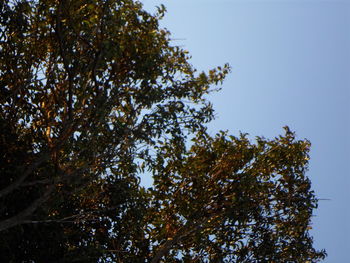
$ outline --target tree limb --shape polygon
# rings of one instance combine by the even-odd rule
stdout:
[[[46,152],[39,157],[37,161],[36,161],[30,165],[29,166],[17,180],[5,188],[0,191],[0,198],[10,193],[16,189],[21,186],[21,185],[30,174],[43,163],[48,160],[50,159],[50,154]]]
[[[47,201],[54,188],[54,185],[50,185],[47,189],[44,194],[40,197],[33,201],[31,205],[16,215],[5,220],[0,221],[0,232],[24,223],[25,219],[29,216],[41,205],[46,201]]]

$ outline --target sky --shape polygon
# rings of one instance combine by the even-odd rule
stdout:
[[[155,12],[155,5],[164,4],[168,12],[160,25],[171,31],[174,43],[189,51],[192,56],[191,63],[199,70],[206,70],[228,63],[232,66],[232,72],[225,81],[220,92],[208,97],[213,102],[217,117],[208,127],[212,135],[221,130],[227,130],[234,135],[238,135],[240,131],[248,133],[252,136],[261,136],[272,138],[283,133],[283,126],[288,125],[297,135],[299,139],[307,138],[312,142],[311,157],[308,174],[318,198],[331,200],[321,200],[314,214],[312,235],[317,249],[326,249],[329,257],[323,262],[332,263],[350,262],[350,229],[349,225],[350,219],[349,205],[350,199],[350,138],[350,1],[293,0],[266,1],[234,0],[142,0],[146,10]]]

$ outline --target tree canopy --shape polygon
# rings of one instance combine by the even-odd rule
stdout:
[[[326,256],[325,252],[315,250],[310,232],[313,211],[317,206],[317,199],[306,174],[310,142],[297,139],[287,126],[284,134],[271,140],[259,137],[253,143],[245,133],[233,137],[224,131],[210,137],[205,126],[215,116],[207,95],[216,90],[230,70],[228,64],[206,72],[199,72],[189,63],[190,57],[187,51],[173,44],[169,32],[158,25],[165,12],[165,6],[159,6],[155,15],[145,11],[140,2],[131,0],[14,0],[0,2],[0,172],[0,262],[7,262],[285,262],[318,262]],[[147,189],[140,184],[140,177],[153,175],[154,185]]]

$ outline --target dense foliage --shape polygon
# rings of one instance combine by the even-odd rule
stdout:
[[[277,262],[316,262],[324,258],[325,252],[314,250],[309,232],[313,208],[317,208],[317,200],[305,175],[308,159],[309,142],[296,140],[295,135],[286,127],[286,134],[272,140],[258,138],[254,144],[243,134],[236,138],[221,132],[213,138],[206,133],[205,124],[213,118],[213,110],[205,96],[223,81],[230,68],[226,65],[212,70],[207,73],[198,73],[188,61],[190,57],[185,50],[171,44],[169,32],[160,28],[158,23],[166,11],[162,5],[154,15],[143,10],[140,2],[130,0],[14,0],[0,2],[0,172],[0,262]],[[140,185],[140,178],[146,174],[153,174],[154,186],[146,189]]]

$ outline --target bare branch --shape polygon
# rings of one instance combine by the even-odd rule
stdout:
[[[100,220],[99,214],[105,212],[111,211],[117,209],[117,206],[116,206],[108,208],[90,211],[88,211],[81,213],[69,216],[63,218],[44,220],[25,220],[21,223],[24,224],[32,224],[51,223],[78,223],[82,221],[87,222],[96,221]]]

